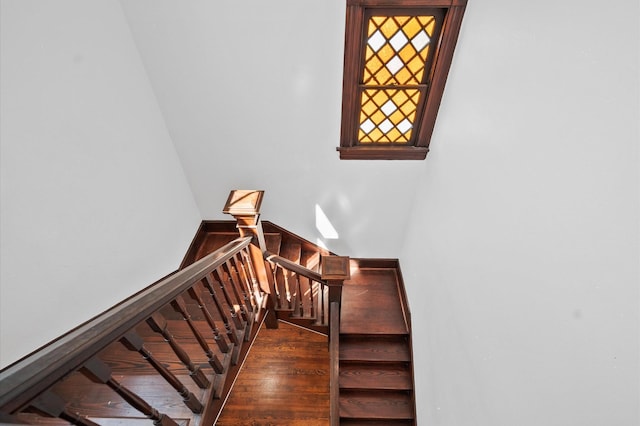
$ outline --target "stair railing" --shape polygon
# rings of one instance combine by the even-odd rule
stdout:
[[[179,395],[187,407],[195,414],[202,413],[210,400],[217,397],[225,379],[234,380],[226,375],[229,366],[233,364],[243,340],[248,339],[257,315],[261,315],[252,280],[258,273],[247,258],[252,238],[240,237],[201,259],[133,296],[17,362],[0,371],[0,422],[21,423],[19,412],[29,412],[64,419],[74,424],[89,426],[96,424],[81,413],[71,412],[63,395],[56,394],[51,389],[56,383],[78,371],[95,382],[104,384],[116,392],[129,404],[159,425],[176,426],[176,422],[161,412],[117,380],[109,365],[100,358],[100,352],[112,344],[120,342],[128,349],[139,353]],[[167,342],[201,392],[202,400],[198,399],[178,377],[148,350],[142,337],[136,333],[135,327],[145,322]],[[160,309],[170,305],[186,321],[202,351],[198,354],[188,353],[173,335]],[[185,295],[196,302],[211,329],[214,339],[204,337],[193,324],[185,304]],[[198,365],[191,359],[195,356],[209,361]],[[219,388],[213,389],[214,381]]]
[[[339,387],[339,355],[340,351],[339,346],[340,323],[339,308],[339,302],[331,302],[331,323],[329,332],[330,348],[330,426],[339,426],[340,421],[339,406],[339,398],[340,394]]]
[[[328,265],[329,276],[325,277],[318,273],[281,256],[269,252],[266,247],[264,233],[260,219],[260,208],[264,193],[262,190],[232,190],[222,213],[231,214],[237,221],[237,227],[241,237],[252,237],[251,258],[260,274],[260,282],[266,284],[261,290],[269,295],[268,299],[270,311],[279,308],[283,308],[277,297],[282,290],[278,288],[274,272],[274,267],[279,267],[294,275],[285,275],[285,281],[291,277],[303,277],[311,281],[309,291],[312,302],[313,295],[317,294],[316,301],[310,303],[310,308],[313,312],[311,316],[317,317],[319,325],[328,326],[330,315],[330,302],[335,301],[340,302],[341,297],[342,281],[349,278],[349,262],[348,257],[336,256],[321,256],[321,267],[324,271],[324,264]],[[274,316],[269,315],[266,322],[268,327],[277,328],[277,321]],[[286,282],[285,287],[286,297],[290,300],[291,282]],[[301,300],[301,293],[298,280],[297,284],[298,304]],[[304,315],[304,308],[298,305],[297,310]],[[312,284],[317,282],[316,291]]]
[[[294,306],[283,306],[282,297],[279,297],[283,289],[278,289],[277,281],[274,276],[274,285],[270,292],[274,297],[274,304],[276,308],[283,309],[291,308],[295,316],[305,317],[305,305],[308,305],[308,311],[309,317],[316,318],[317,325],[328,326],[329,322],[329,308],[327,304],[328,299],[327,295],[329,287],[327,282],[323,280],[321,274],[298,264],[288,259],[265,250],[263,253],[264,258],[272,268],[272,272],[278,267],[284,271],[283,275],[287,281],[287,289],[291,286],[297,287],[293,289],[295,300]],[[300,277],[304,277],[309,280],[309,288],[307,298],[304,297],[303,292],[300,287]]]
[[[300,298],[300,276],[310,280],[309,290],[311,297],[314,292],[313,283],[317,283],[317,294],[316,303],[311,302],[311,306],[317,305],[316,320],[329,329],[330,373],[330,426],[337,426],[339,422],[339,357],[340,309],[342,301],[342,283],[350,278],[350,261],[348,257],[340,256],[321,256],[320,265],[321,274],[309,269],[281,256],[269,252],[266,247],[264,233],[260,219],[260,207],[264,192],[259,190],[232,190],[222,212],[231,215],[237,220],[237,227],[241,237],[251,237],[252,241],[250,248],[251,258],[260,274],[260,283],[266,284],[261,290],[267,294],[265,307],[269,309],[265,321],[268,328],[278,328],[275,310],[280,302],[274,268],[279,267],[292,275],[284,274],[284,280],[294,276],[297,280],[298,301]],[[285,291],[290,292],[291,282],[285,282]]]

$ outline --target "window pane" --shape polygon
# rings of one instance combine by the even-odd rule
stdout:
[[[410,89],[364,89],[361,98],[361,106],[358,139],[359,143],[408,143],[411,138],[420,93],[418,89],[408,88]]]
[[[413,85],[420,84],[424,73],[424,68],[435,26],[435,16],[374,16],[369,19],[368,30],[367,49],[362,77],[364,85],[388,85],[392,84]]]

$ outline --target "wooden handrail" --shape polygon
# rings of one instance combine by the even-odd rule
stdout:
[[[330,356],[330,426],[337,426],[340,424],[339,403],[339,346],[340,324],[340,302],[331,302],[330,311],[330,329],[329,334]]]
[[[271,253],[265,250],[263,253],[264,259],[280,266],[283,268],[295,273],[306,277],[310,279],[321,283],[326,285],[326,281],[322,279],[321,275],[318,273],[281,256]]]
[[[0,412],[8,414],[24,407],[32,400],[62,378],[80,368],[90,359],[107,346],[120,338],[131,329],[177,297],[251,243],[251,237],[239,238],[165,279],[148,289],[115,306],[34,353],[0,371]]]

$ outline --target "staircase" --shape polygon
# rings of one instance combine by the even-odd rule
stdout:
[[[379,259],[352,259],[353,269],[351,279],[343,283],[339,344],[339,425],[416,425],[413,388],[412,354],[408,312],[400,270],[397,260]],[[326,334],[329,328],[318,319],[317,298],[322,297],[309,279],[275,266],[274,273],[277,299],[275,310],[278,319]],[[331,253],[270,222],[262,222],[267,250],[318,273],[320,257]],[[236,237],[235,222],[203,222],[203,228],[209,236],[205,238],[198,256],[202,256],[215,248],[215,244],[220,244]],[[227,235],[226,239],[221,239],[220,235]]]
[[[343,291],[339,351],[339,412],[341,425],[416,425],[413,383],[411,338],[399,267],[396,260],[355,260],[357,267],[349,281],[345,281]]]
[[[251,264],[249,246],[234,255],[179,295],[168,297],[169,302],[137,325],[75,370],[68,373],[36,401],[8,412],[0,408],[0,423],[18,420],[32,424],[128,425],[151,424],[150,418],[156,418],[155,424],[193,426],[214,424],[262,322],[276,326],[278,321],[284,321],[329,336],[330,286],[320,278],[321,258],[332,254],[270,222],[261,222],[266,250],[263,268],[268,277],[270,297],[265,291],[264,277],[259,277],[259,265]],[[351,278],[343,282],[339,321],[339,330],[335,353],[330,354],[337,366],[336,385],[332,387],[332,425],[416,425],[412,361],[410,317],[398,262],[392,259],[351,259]],[[204,221],[182,263],[181,270],[239,238],[236,221]],[[295,410],[294,404],[283,407],[274,407],[274,413]],[[125,395],[114,395],[113,390],[118,384],[125,388]],[[126,393],[133,393],[133,407]]]
[[[394,259],[352,259],[353,269],[351,279],[343,283],[339,344],[339,425],[416,425],[415,412],[411,340],[408,309],[398,262]],[[318,319],[317,299],[321,296],[309,279],[276,266],[274,270],[277,300],[275,310],[278,319],[326,334],[329,328]],[[320,256],[331,253],[270,222],[262,222],[267,250],[319,273]],[[216,245],[236,238],[235,222],[203,222],[203,229],[208,235],[204,239],[198,256],[202,256],[214,249]],[[219,235],[227,235],[225,240]]]
[[[328,334],[327,322],[323,319],[328,311],[328,300],[327,289],[322,290],[315,281],[274,264],[273,268],[276,297],[275,310],[277,318],[314,331]],[[320,259],[322,255],[330,255],[330,252],[292,233],[269,222],[263,222],[267,249],[270,253],[278,255],[318,274],[320,273]]]

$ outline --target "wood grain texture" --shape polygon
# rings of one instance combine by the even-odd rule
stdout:
[[[81,367],[86,361],[118,339],[133,327],[150,317],[155,312],[191,287],[197,281],[224,262],[236,252],[250,244],[250,239],[244,239],[228,245],[218,251],[161,281],[152,287],[124,301],[16,363],[0,372],[0,410],[6,413],[11,413],[23,407],[31,400],[69,373]]]
[[[345,283],[340,331],[339,398],[343,407],[340,425],[396,425],[415,424],[408,315],[400,300],[404,295],[396,259],[352,259],[352,277]],[[227,386],[217,386],[223,378],[213,370],[206,348],[219,358],[231,378],[242,364],[233,365],[233,359],[241,359],[252,339],[242,347],[244,327],[235,331],[233,321],[229,318],[232,334],[226,334],[224,317],[233,313],[240,317],[240,298],[231,291],[229,302],[216,282],[222,313],[206,287],[199,281],[193,291],[202,299],[230,349],[227,353],[216,344],[214,332],[194,295],[184,295],[183,308],[193,323],[186,322],[184,316],[168,304],[161,310],[173,337],[194,364],[215,386],[215,398],[210,390],[200,389],[189,376],[189,370],[161,334],[153,332],[149,324],[143,321],[134,328],[144,342],[144,346],[189,392],[210,409],[198,415],[191,412],[170,382],[158,375],[156,369],[135,352],[116,342],[99,352],[98,356],[112,368],[114,378],[160,411],[170,416],[181,426],[212,424],[225,399]],[[278,330],[262,327],[217,424],[222,425],[329,425],[329,382],[330,370],[327,337],[280,321]],[[81,374],[73,373],[53,388],[68,402],[68,407],[102,426],[152,424],[108,386],[93,383]],[[267,247],[310,269],[318,277],[321,250],[302,240],[296,240],[289,234],[267,233]],[[192,258],[201,258],[239,236],[227,223],[220,225],[222,232],[203,235],[192,246]],[[305,295],[305,302],[296,304],[299,317],[288,320],[302,322],[312,315],[310,300],[318,301],[325,292],[319,292],[308,279],[297,282],[290,280],[292,295]],[[69,424],[64,421],[23,413],[34,424]],[[245,286],[248,281],[236,265],[237,278]],[[369,416],[360,419],[362,411],[369,411]],[[202,229],[216,225],[203,223]],[[195,335],[200,335],[204,342],[199,342]],[[367,410],[372,406],[381,411]]]
[[[355,363],[354,364],[344,363],[340,366],[340,389],[362,389],[373,388],[389,390],[411,390],[413,387],[410,372],[405,365],[386,365],[382,368],[376,365]]]
[[[395,269],[373,268],[359,268],[352,272],[351,279],[344,282],[342,291],[341,334],[353,333],[362,334],[405,334],[409,331],[405,322],[398,293],[396,273]]]
[[[408,342],[401,336],[383,336],[371,335],[355,336],[342,335],[340,341],[340,361],[347,361],[386,362],[407,362],[411,361],[411,355],[409,351]]]
[[[396,261],[386,260],[374,261],[353,259],[351,279],[344,282],[343,290],[339,353],[340,362],[339,401],[340,425],[386,425],[416,425],[410,327],[408,311],[403,301],[404,293]]]
[[[280,321],[278,329],[261,328],[226,404],[216,424],[222,426],[259,425],[302,426],[326,426],[329,422],[329,355],[327,343],[327,337]]]
[[[371,392],[351,391],[347,391],[341,393],[340,404],[340,412],[342,418],[372,419],[413,419],[412,397],[406,393],[396,392],[380,392],[375,394]]]

